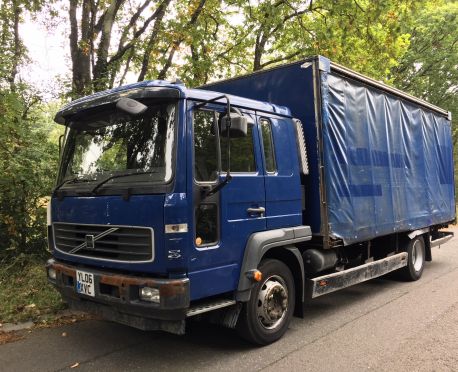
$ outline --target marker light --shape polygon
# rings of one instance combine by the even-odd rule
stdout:
[[[141,300],[156,303],[160,303],[160,296],[159,289],[155,288],[147,287],[141,287],[139,291],[139,295]]]
[[[258,282],[262,280],[262,273],[258,270],[256,270],[253,274],[253,279]]]
[[[54,280],[56,280],[57,275],[55,269],[51,267],[49,267],[48,270],[48,275],[49,279]]]
[[[254,269],[256,270],[251,270],[246,273],[247,277],[251,280],[258,282],[262,280],[262,272],[259,272],[261,271]]]

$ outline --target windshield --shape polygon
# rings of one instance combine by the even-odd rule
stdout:
[[[171,180],[173,173],[176,103],[151,103],[143,114],[136,116],[132,116],[116,109],[112,106],[110,108],[71,122],[66,141],[62,163],[60,182],[71,180],[67,185],[74,185],[78,180],[85,181],[100,181],[116,175],[128,174],[132,177],[113,177],[104,186],[115,184],[144,182],[167,183]]]

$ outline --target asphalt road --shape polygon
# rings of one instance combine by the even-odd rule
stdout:
[[[305,319],[294,319],[285,337],[276,343],[265,348],[257,348],[239,339],[233,331],[207,324],[195,323],[190,325],[186,336],[176,336],[158,332],[143,332],[113,323],[91,320],[56,328],[35,330],[22,340],[0,346],[0,371],[55,371],[68,369],[76,363],[80,363],[72,370],[105,371],[144,370],[212,370],[248,371],[261,370],[275,371],[286,370],[317,371],[458,371],[458,237],[440,248],[434,248],[433,262],[427,264],[422,279],[411,284],[388,279],[376,279],[315,300],[309,305]]]

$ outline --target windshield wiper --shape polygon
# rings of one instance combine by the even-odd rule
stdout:
[[[71,183],[83,182],[87,182],[94,181],[93,179],[83,179],[76,177],[69,179],[63,181],[55,187],[53,191],[53,195],[63,186],[66,184]]]
[[[90,193],[93,194],[97,194],[97,190],[107,182],[113,179],[131,176],[135,175],[150,174],[157,173],[157,171],[145,171],[143,172],[136,172],[120,174],[110,176],[100,182],[92,189]]]

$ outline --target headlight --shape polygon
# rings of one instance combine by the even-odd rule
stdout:
[[[159,289],[155,288],[147,287],[141,287],[139,291],[139,295],[141,300],[156,303],[160,303],[160,296]]]

